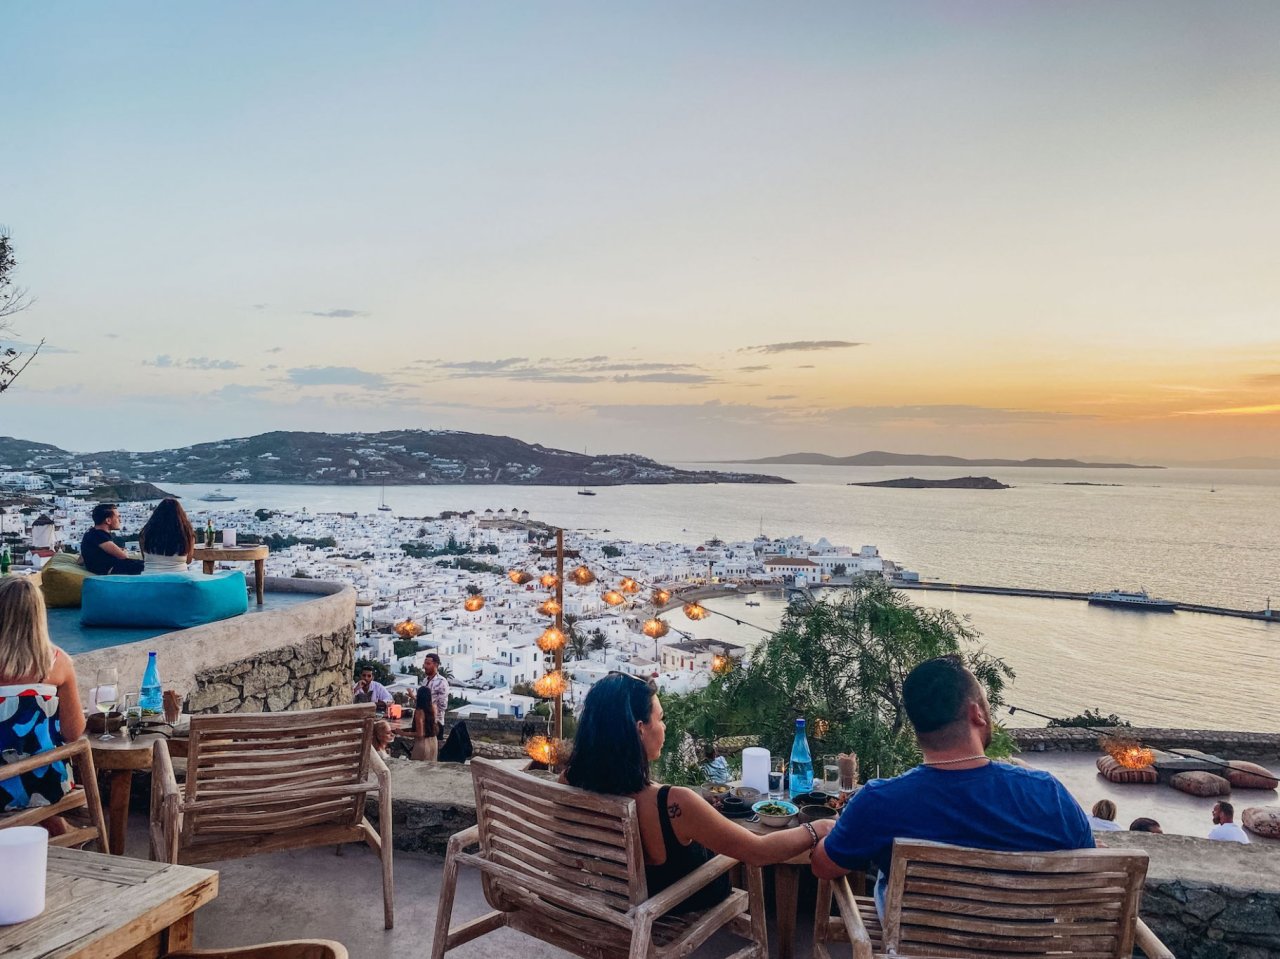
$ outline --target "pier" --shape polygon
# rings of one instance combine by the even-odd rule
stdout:
[[[992,586],[935,582],[891,580],[891,585],[898,589],[911,589],[1006,596],[1083,601],[1087,601],[1091,593],[1047,589]],[[1190,612],[1269,622],[1280,622],[1280,611],[1271,609],[1256,611],[1190,603],[1174,602],[1175,611]],[[1137,607],[1137,612],[1146,612]]]

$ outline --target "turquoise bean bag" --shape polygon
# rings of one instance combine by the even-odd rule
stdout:
[[[248,606],[245,575],[242,571],[230,570],[207,575],[180,572],[149,575],[107,575],[85,579],[82,595],[81,625],[86,626],[188,628],[237,616],[247,612]]]

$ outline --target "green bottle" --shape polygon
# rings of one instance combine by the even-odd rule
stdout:
[[[207,525],[205,533],[205,543],[206,547],[213,547],[215,540],[215,533],[211,517],[207,521]]]
[[[11,555],[8,545],[5,545],[0,553],[0,575],[5,575],[9,573],[11,565]]]

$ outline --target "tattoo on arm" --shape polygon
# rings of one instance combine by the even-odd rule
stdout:
[[[682,813],[680,805],[677,803],[673,803],[668,806],[667,812],[668,811],[669,818],[674,819],[680,818]]]

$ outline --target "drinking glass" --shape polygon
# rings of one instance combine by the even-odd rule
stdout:
[[[770,770],[768,774],[768,793],[770,799],[782,799],[784,796],[784,772],[781,768]]]
[[[840,769],[838,763],[834,757],[828,759],[824,764],[823,770],[824,774],[824,791],[831,795],[835,795],[839,792],[840,784]]]
[[[118,670],[113,667],[97,670],[97,686],[95,692],[95,706],[103,715],[103,734],[98,738],[103,741],[115,739],[107,727],[107,716],[117,704],[119,691]]]

